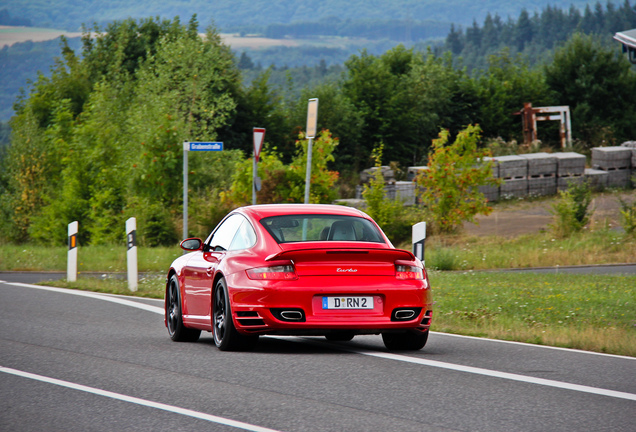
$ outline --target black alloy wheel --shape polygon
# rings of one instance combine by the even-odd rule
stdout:
[[[258,335],[242,335],[236,329],[233,322],[226,280],[222,277],[216,284],[214,291],[212,316],[213,322],[212,322],[214,341],[216,346],[222,351],[247,350],[252,349],[258,341]]]
[[[166,292],[165,308],[166,320],[169,335],[172,340],[178,342],[194,342],[199,339],[201,331],[199,330],[185,327],[182,320],[182,311],[178,277],[173,274],[169,281]]]

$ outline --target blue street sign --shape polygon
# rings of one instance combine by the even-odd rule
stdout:
[[[223,151],[223,142],[189,142],[185,149],[187,151]]]

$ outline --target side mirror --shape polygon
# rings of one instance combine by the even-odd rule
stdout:
[[[201,239],[197,238],[190,238],[184,240],[180,243],[180,247],[184,250],[189,251],[195,251],[202,250],[203,245],[203,241]]]

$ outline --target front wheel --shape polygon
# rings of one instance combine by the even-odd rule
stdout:
[[[390,350],[419,350],[425,346],[429,335],[429,331],[422,332],[415,330],[409,330],[409,331],[398,333],[382,333],[382,338],[386,348]]]
[[[166,322],[170,338],[174,341],[179,342],[194,342],[199,339],[201,331],[196,329],[191,329],[184,326],[182,319],[182,307],[179,286],[178,276],[174,275],[170,279],[166,291],[165,308]]]
[[[213,333],[215,345],[222,351],[245,350],[253,348],[258,340],[258,335],[250,335],[248,336],[240,334],[236,329],[233,322],[226,280],[222,278],[217,283],[214,290],[212,320]]]

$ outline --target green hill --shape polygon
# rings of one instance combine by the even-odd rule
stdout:
[[[472,0],[447,0],[442,2],[438,0],[324,0],[319,2],[308,0],[216,0],[212,2],[204,0],[177,1],[173,0],[113,0],[105,2],[79,2],[68,0],[58,0],[54,2],[43,2],[39,0],[4,0],[2,8],[7,9],[11,16],[30,20],[34,26],[57,28],[76,31],[84,24],[90,25],[94,22],[102,23],[114,20],[155,16],[170,18],[179,15],[185,22],[195,12],[204,26],[213,20],[221,30],[256,27],[264,28],[271,24],[287,24],[301,22],[318,22],[336,17],[340,20],[354,22],[362,20],[401,20],[451,22],[465,26],[472,24],[473,20],[482,21],[488,13],[497,13],[502,17],[517,16],[523,8],[532,13],[539,11],[549,5],[568,9],[572,4],[579,9],[595,2],[587,0],[519,0],[512,2],[508,0],[487,0],[476,2]]]

